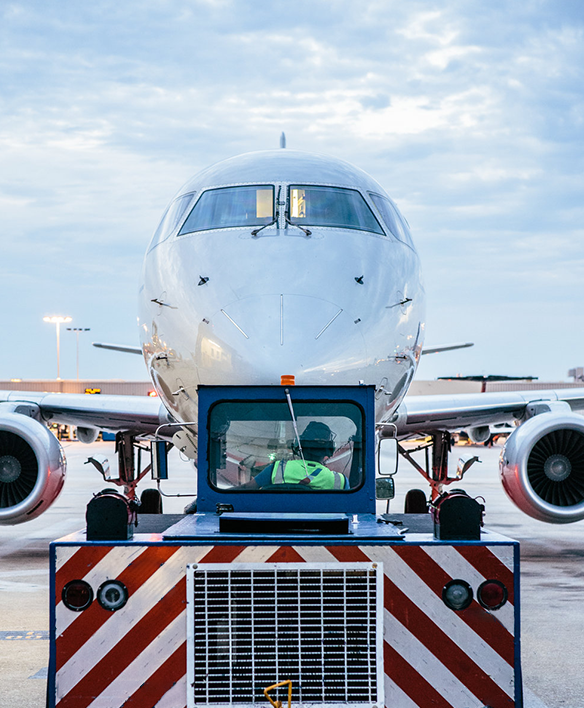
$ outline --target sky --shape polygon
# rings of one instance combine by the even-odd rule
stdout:
[[[384,186],[409,221],[422,262],[427,298],[426,344],[474,341],[472,349],[423,357],[417,378],[467,374],[528,375],[555,381],[567,380],[567,369],[584,365],[584,4],[578,0],[451,0],[447,3],[418,0],[300,0],[296,2],[244,0],[124,0],[4,2],[0,6],[0,272],[1,319],[0,379],[56,377],[55,326],[43,322],[43,315],[71,315],[71,326],[91,328],[80,336],[80,378],[147,379],[142,358],[94,349],[91,341],[138,345],[137,296],[143,255],[165,207],[183,183],[203,167],[236,154],[277,147],[283,130],[289,147],[340,157],[367,171]],[[64,330],[61,337],[61,377],[75,378],[75,335]]]

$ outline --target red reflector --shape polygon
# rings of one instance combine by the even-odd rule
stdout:
[[[508,594],[506,587],[499,580],[487,580],[480,585],[477,592],[477,598],[480,604],[485,608],[489,610],[496,610],[502,607],[507,602]]]
[[[87,608],[93,600],[93,591],[90,585],[86,582],[82,580],[73,580],[66,584],[62,592],[62,600],[66,607],[73,611],[81,611]]]

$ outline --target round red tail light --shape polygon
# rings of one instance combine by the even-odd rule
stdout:
[[[91,587],[86,581],[80,580],[73,580],[65,585],[62,592],[62,601],[67,608],[73,611],[81,611],[89,607],[93,600],[93,591]]]
[[[504,584],[497,580],[487,580],[479,586],[477,593],[477,598],[482,607],[488,610],[496,610],[502,607],[507,602],[508,596],[508,592]]]
[[[457,611],[465,609],[472,603],[473,593],[471,586],[466,581],[458,579],[455,579],[446,584],[443,589],[442,596],[443,601],[449,608]]]

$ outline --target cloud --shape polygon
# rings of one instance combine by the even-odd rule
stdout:
[[[580,310],[573,304],[582,300],[583,224],[584,18],[576,3],[546,0],[478,3],[456,0],[439,9],[431,1],[354,3],[343,0],[255,3],[250,0],[146,0],[142,2],[46,3],[39,1],[5,3],[0,10],[0,191],[3,255],[0,265],[5,329],[19,333],[19,348],[4,348],[0,361],[0,377],[50,375],[50,365],[38,352],[53,345],[41,318],[46,309],[63,308],[106,340],[135,342],[135,295],[142,254],[166,203],[189,176],[211,163],[240,152],[277,146],[280,131],[287,132],[288,146],[342,157],[373,174],[397,201],[410,222],[425,266],[429,302],[428,339],[436,342],[466,339],[472,329],[482,345],[456,356],[470,369],[494,361],[513,369],[517,358],[527,361],[532,374],[561,379],[584,350]],[[87,350],[87,369],[113,376],[144,376],[138,362]],[[541,318],[550,314],[554,328],[571,328],[570,345],[547,355],[549,336]],[[445,357],[429,357],[425,375],[449,374]]]

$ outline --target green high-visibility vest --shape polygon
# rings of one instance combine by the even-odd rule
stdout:
[[[345,476],[328,468],[321,463],[309,461],[295,460],[287,461],[275,461],[272,475],[272,484],[292,483],[299,484],[305,484],[312,489],[330,489],[341,490],[348,487],[348,482]]]

